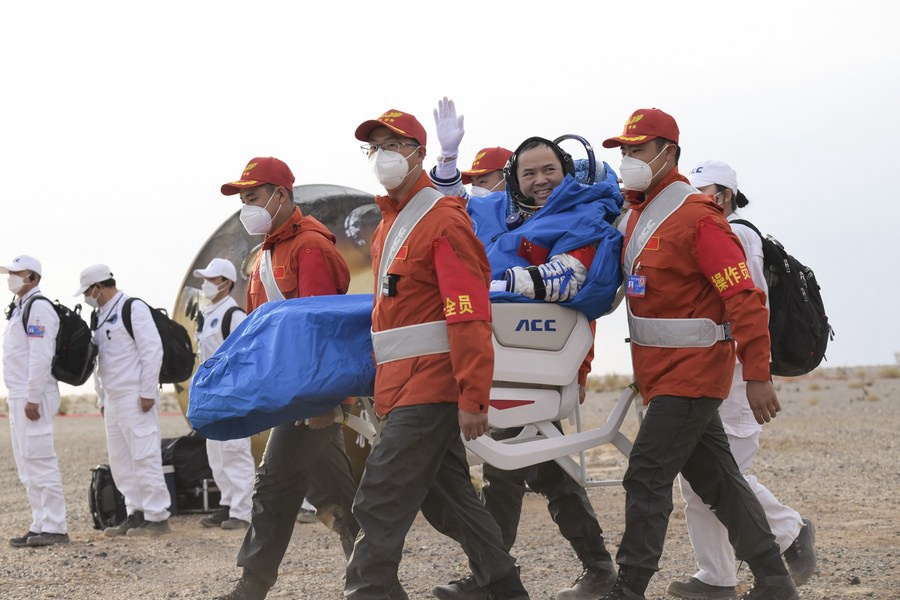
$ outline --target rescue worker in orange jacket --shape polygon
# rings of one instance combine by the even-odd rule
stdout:
[[[405,537],[419,510],[441,531],[452,531],[470,560],[475,576],[498,598],[529,598],[520,581],[514,560],[503,547],[500,530],[478,498],[471,483],[461,433],[469,440],[485,434],[493,363],[488,285],[491,273],[483,247],[475,236],[461,198],[445,197],[434,188],[422,167],[426,152],[426,132],[418,120],[404,112],[391,109],[378,118],[364,122],[355,130],[374,173],[388,193],[375,199],[384,216],[372,240],[373,269],[376,274],[372,329],[376,366],[375,409],[384,422],[382,436],[369,455],[353,508],[361,529],[347,568],[345,596],[354,600],[384,598],[396,577]]]
[[[623,220],[626,245],[622,256],[634,374],[648,409],[634,443],[623,483],[626,493],[626,524],[617,555],[619,579],[605,599],[642,599],[650,579],[657,569],[672,505],[672,484],[679,471],[726,527],[737,557],[749,564],[756,582],[746,599],[799,599],[757,498],[743,478],[731,454],[718,409],[730,389],[735,359],[735,341],[747,386],[747,397],[758,423],[769,422],[781,410],[769,374],[769,342],[765,296],[753,283],[742,248],[716,202],[692,188],[677,169],[679,131],[674,118],[659,109],[639,109],[629,117],[622,134],[603,141],[604,148],[620,147],[623,157],[619,173],[632,208]]]
[[[224,598],[230,600],[255,600],[264,598],[277,578],[278,568],[291,538],[297,514],[305,496],[321,511],[326,511],[335,518],[333,528],[339,536],[348,557],[359,527],[352,515],[352,502],[356,489],[339,424],[335,424],[333,411],[329,412],[304,424],[285,423],[272,429],[256,477],[250,526],[238,555],[237,564],[243,567],[243,574],[236,587]],[[294,175],[285,163],[273,157],[253,158],[245,168],[240,179],[221,186],[223,195],[240,194],[242,205],[240,220],[250,235],[265,234],[262,246],[256,257],[247,294],[248,313],[268,301],[309,296],[345,294],[349,284],[349,271],[335,244],[335,238],[328,229],[313,217],[303,215],[293,201]]]

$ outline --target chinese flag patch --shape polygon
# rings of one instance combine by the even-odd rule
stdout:
[[[518,256],[524,259],[534,266],[540,265],[545,263],[549,255],[549,249],[533,243],[523,237],[518,250]]]

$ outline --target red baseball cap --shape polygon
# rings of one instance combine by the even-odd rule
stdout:
[[[463,184],[469,184],[473,177],[504,169],[513,152],[501,147],[492,147],[479,150],[477,154],[470,170],[462,171],[461,175]]]
[[[427,137],[425,129],[421,124],[413,115],[394,109],[390,109],[374,120],[368,120],[359,125],[355,132],[356,139],[366,142],[374,129],[383,126],[387,127],[396,133],[404,137],[415,139],[421,146],[425,146]]]
[[[627,121],[621,135],[606,139],[601,145],[605,148],[613,148],[625,145],[640,145],[659,137],[666,139],[678,144],[679,138],[679,130],[676,122],[672,116],[656,108],[636,110]]]
[[[240,180],[227,183],[221,186],[221,194],[226,195],[237,195],[241,190],[253,188],[266,184],[271,184],[291,190],[295,180],[294,176],[288,166],[282,161],[273,157],[258,157],[250,160],[243,171]]]

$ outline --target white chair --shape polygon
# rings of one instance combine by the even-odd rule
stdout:
[[[513,438],[500,441],[484,436],[464,443],[469,451],[497,468],[509,470],[555,460],[577,481],[588,486],[619,485],[621,480],[593,480],[588,477],[583,451],[608,443],[627,457],[632,449],[632,442],[619,431],[630,406],[638,396],[637,390],[630,385],[619,396],[604,425],[598,429],[582,430],[578,397],[578,370],[594,339],[587,319],[582,313],[553,304],[496,303],[492,305],[495,361],[488,416],[490,425],[499,428],[523,427],[521,433]],[[564,434],[552,423],[564,419],[574,420],[577,432]],[[578,462],[571,457],[579,454]]]

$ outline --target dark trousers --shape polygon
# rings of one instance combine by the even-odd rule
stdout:
[[[489,585],[515,573],[515,561],[503,547],[499,528],[478,498],[472,485],[458,423],[457,404],[441,403],[398,407],[389,413],[379,441],[369,455],[353,508],[361,529],[347,567],[345,596],[354,600],[380,600],[386,598],[395,581],[405,538],[420,508],[427,520],[452,532],[475,568],[474,573],[480,585]]]
[[[604,544],[603,533],[584,487],[577,482],[554,460],[516,470],[501,470],[485,462],[483,469],[485,484],[483,492],[486,507],[500,527],[506,549],[512,548],[517,535],[526,483],[534,491],[543,495],[548,501],[548,511],[565,539],[570,543],[585,568],[597,566],[601,562],[611,562],[611,557]],[[492,430],[491,437],[500,440],[512,438],[521,433],[521,428]],[[560,431],[560,423],[554,423]]]
[[[713,511],[726,528],[737,558],[745,561],[761,555],[775,547],[775,539],[768,526],[763,509],[741,474],[732,456],[718,412],[721,399],[658,396],[651,401],[634,443],[623,483],[626,493],[625,531],[616,558],[618,564],[630,567],[657,571],[672,505],[672,490],[675,477],[680,472],[699,496]]]
[[[316,507],[318,512],[328,514],[330,526],[339,534],[345,552],[348,556],[359,528],[352,514],[352,503],[356,487],[343,443],[340,424],[336,424],[317,430],[291,424],[283,424],[271,430],[263,459],[257,471],[253,500],[251,523],[238,555],[237,563],[271,586],[275,583],[279,566],[291,539],[298,512],[305,496]]]

